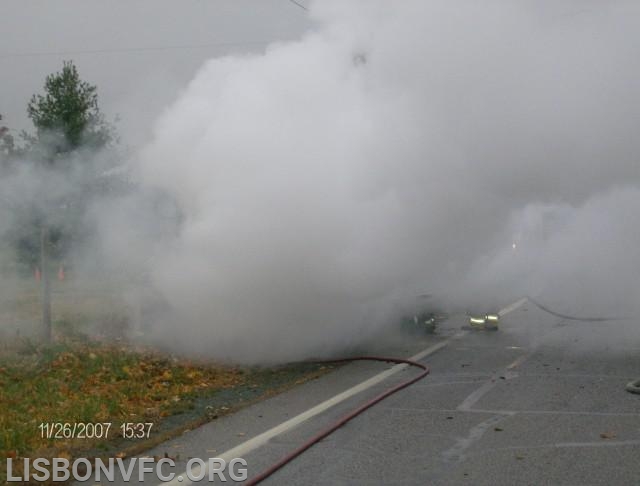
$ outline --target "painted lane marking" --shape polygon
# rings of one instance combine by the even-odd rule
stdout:
[[[227,462],[235,458],[242,457],[252,451],[264,445],[272,439],[294,428],[321,413],[355,395],[381,382],[391,376],[407,368],[408,364],[398,364],[349,389],[270,429],[217,456]],[[467,334],[467,331],[459,331],[451,337],[424,350],[409,358],[412,361],[418,361],[438,351],[446,346],[452,341],[460,338]],[[192,484],[184,472],[169,482],[161,484],[165,486],[188,486]],[[503,316],[515,310],[528,300],[524,298],[498,311],[498,316]],[[202,475],[201,468],[194,467],[193,471],[196,476]],[[204,467],[204,476],[208,475],[208,461]]]
[[[491,381],[485,383],[466,397],[463,401],[456,409],[460,411],[468,411],[486,394],[498,384],[494,376]],[[527,298],[523,298],[515,302],[498,311],[498,315],[502,317],[516,310],[527,301]],[[514,368],[526,360],[531,355],[525,354],[520,356],[506,367],[507,371]],[[517,376],[513,373],[509,373],[508,378],[513,378]]]
[[[465,398],[461,404],[457,408],[458,411],[468,411],[487,393],[496,386],[497,382],[495,381],[488,381]]]
[[[502,317],[512,312],[521,306],[529,300],[525,297],[524,297],[504,308],[497,312],[500,317]]]
[[[458,411],[468,411],[486,394],[497,385],[497,381],[493,380],[485,383],[466,397],[463,401],[457,408]],[[498,315],[502,317],[514,311],[527,302],[527,298],[525,297],[513,303],[498,311]],[[506,370],[511,370],[524,362],[530,355],[528,353],[520,356],[513,362],[506,366]],[[509,377],[510,379],[515,377],[512,373]]]
[[[554,448],[584,448],[619,447],[640,446],[640,440],[604,441],[596,442],[565,442],[535,445],[509,446],[503,447],[487,448],[470,454],[468,455],[477,456],[495,452],[510,451],[517,451],[536,450]]]
[[[464,412],[469,413],[492,415],[505,415],[509,416],[518,415],[550,415],[583,416],[623,417],[640,417],[640,413],[628,412],[599,412],[577,411],[564,411],[542,410],[512,410],[482,409],[475,408]],[[401,412],[438,413],[445,413],[449,414],[457,412],[461,412],[457,409],[427,408],[405,407],[387,407],[389,410]]]
[[[456,442],[454,446],[442,453],[442,456],[445,461],[461,461],[465,456],[465,451],[471,447],[475,443],[479,441],[487,430],[507,418],[507,415],[496,415],[478,424],[470,429],[467,437],[459,438]]]
[[[519,366],[531,356],[531,354],[523,354],[516,359],[506,367],[507,370],[511,370]]]
[[[407,368],[408,364],[398,364],[348,389],[296,416],[256,436],[221,454],[216,456],[229,463],[232,459],[242,457],[254,450],[264,445],[272,439],[294,428],[334,406],[359,393],[383,381],[389,377]],[[467,331],[462,331],[441,342],[431,346],[409,358],[412,361],[418,361],[436,352],[445,347],[452,341],[465,335]],[[175,477],[172,481],[160,484],[166,486],[187,486],[192,484],[185,472]],[[193,466],[192,472],[196,477],[202,475],[200,467]],[[208,474],[208,462],[205,462],[205,478]]]

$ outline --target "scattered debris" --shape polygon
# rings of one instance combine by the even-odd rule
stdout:
[[[463,326],[463,329],[472,330],[488,330],[493,331],[498,330],[499,315],[495,314],[487,314],[480,316],[469,316],[469,326]]]
[[[626,390],[631,393],[640,394],[640,379],[637,380],[629,382],[626,386]]]

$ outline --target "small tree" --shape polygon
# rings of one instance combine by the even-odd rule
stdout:
[[[115,129],[106,120],[98,107],[97,87],[81,80],[76,67],[72,61],[64,61],[62,70],[46,77],[43,94],[34,94],[27,105],[27,112],[34,125],[36,131],[33,135],[23,132],[23,137],[27,143],[26,151],[29,159],[46,163],[46,170],[62,173],[71,165],[71,160],[92,161],[93,157],[74,157],[74,153],[80,150],[94,151],[108,147],[115,141]],[[82,234],[82,215],[93,186],[100,177],[95,167],[90,167],[79,180],[77,173],[67,189],[60,192],[59,188],[50,188],[46,172],[43,180],[40,201],[28,206],[31,216],[21,217],[19,248],[25,251],[25,260],[39,260],[41,273],[43,335],[46,340],[51,340],[51,311],[48,267],[51,257],[61,257],[67,247]]]
[[[40,260],[41,227],[47,226],[48,240],[52,257],[61,259],[74,241],[83,235],[82,220],[83,209],[99,184],[104,184],[100,175],[104,168],[94,165],[96,158],[83,153],[73,154],[82,150],[94,151],[114,146],[117,138],[114,126],[106,121],[98,106],[98,95],[96,86],[82,80],[73,61],[64,61],[61,71],[46,75],[43,92],[32,96],[27,106],[27,113],[35,128],[35,133],[22,132],[22,137],[26,142],[25,146],[16,148],[12,145],[6,147],[22,162],[44,165],[43,169],[54,171],[56,178],[41,172],[38,180],[41,184],[40,201],[21,201],[14,213],[17,222],[7,235],[16,250],[19,261],[32,267]],[[65,171],[79,162],[83,165],[82,170],[70,172],[69,184],[61,192],[59,181],[66,179]],[[59,184],[49,184],[54,178]],[[102,156],[99,160],[104,161],[110,158]],[[110,157],[115,156],[115,151],[110,151]]]
[[[14,155],[15,149],[14,140],[12,136],[9,132],[9,128],[1,124],[2,119],[2,115],[0,113],[0,170],[6,169],[6,165],[7,165],[10,159]]]
[[[113,126],[106,121],[98,106],[97,87],[80,79],[77,68],[72,61],[64,61],[62,71],[46,76],[44,88],[45,93],[33,95],[27,107],[27,112],[36,129],[36,136],[25,134],[25,138],[32,143],[41,142],[56,155],[63,155],[82,147],[97,149],[105,147],[115,140],[115,132]]]

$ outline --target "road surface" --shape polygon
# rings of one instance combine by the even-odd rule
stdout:
[[[264,481],[263,485],[527,485],[640,485],[640,396],[625,392],[626,383],[640,376],[640,341],[631,339],[614,349],[608,343],[610,337],[639,324],[622,321],[599,323],[564,321],[526,303],[502,318],[499,332],[459,332],[467,319],[454,316],[441,325],[438,335],[419,335],[407,340],[391,340],[371,346],[370,353],[409,357],[427,348],[427,356],[420,361],[432,367],[430,376],[391,397],[361,415]],[[248,464],[249,478],[260,472],[323,428],[377,393],[417,372],[411,368],[397,371],[376,384],[288,428],[286,422],[391,367],[380,363],[353,363],[304,385],[187,433],[152,450],[149,454],[179,456],[175,473],[184,471],[188,457],[214,458],[235,450]],[[279,426],[286,430],[264,441],[253,439]]]

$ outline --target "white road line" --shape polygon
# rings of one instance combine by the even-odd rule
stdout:
[[[628,412],[599,412],[577,411],[564,411],[542,410],[513,410],[483,409],[475,408],[464,412],[469,413],[493,415],[505,415],[509,416],[518,415],[549,415],[572,416],[578,416],[627,417],[640,417],[640,413]],[[388,407],[391,411],[406,412],[431,413],[437,412],[449,414],[461,411],[457,409],[425,408],[409,407]]]
[[[513,303],[498,311],[498,315],[501,317],[508,314],[512,312],[527,302],[528,299],[525,297]]]
[[[523,354],[516,359],[506,367],[507,371],[515,368],[519,366],[527,360],[531,355],[532,354]]]
[[[456,442],[454,446],[442,453],[442,456],[445,461],[461,461],[464,457],[465,451],[481,439],[485,432],[490,428],[509,417],[504,415],[496,415],[478,424],[469,430],[469,433],[467,437],[459,438]]]
[[[241,457],[262,446],[275,437],[290,430],[306,421],[357,394],[381,382],[391,376],[407,368],[408,364],[398,364],[349,389],[278,425],[217,456],[228,463],[232,459]],[[467,331],[460,331],[451,337],[424,350],[409,358],[409,360],[417,361],[436,352],[449,344],[452,340],[461,338]],[[192,483],[184,472],[169,482],[160,484],[166,486],[188,486]],[[499,311],[498,315],[502,317],[516,309],[525,303],[527,299],[523,298]],[[197,476],[202,474],[198,467],[193,467],[193,473]],[[208,475],[208,465],[206,461],[204,476]]]
[[[487,393],[497,385],[497,381],[488,381],[478,388],[464,399],[463,401],[457,408],[458,411],[468,411]]]
[[[260,434],[221,454],[215,456],[228,462],[233,459],[241,457],[262,446],[275,437],[288,431],[319,414],[355,395],[383,381],[389,377],[407,368],[408,364],[398,364],[358,384],[298,415]],[[453,340],[461,337],[467,332],[461,331],[451,337],[424,350],[409,358],[409,360],[417,361],[434,353],[445,347]],[[184,472],[169,482],[160,483],[165,486],[187,486],[192,484]],[[195,476],[202,475],[200,468],[194,466],[192,471]],[[207,461],[205,464],[205,477],[207,477],[208,471]]]
[[[486,382],[467,396],[457,408],[458,411],[462,411],[464,412],[471,411],[472,408],[481,398],[498,385],[498,376],[504,377],[507,380],[515,378],[519,376],[517,372],[510,371],[514,368],[518,366],[531,356],[531,354],[525,354],[520,356],[505,368],[506,369],[502,372],[494,374],[490,380]]]
[[[448,386],[464,384],[476,384],[479,382],[475,381],[465,380],[467,381],[459,381],[439,382],[435,383],[431,382],[426,382],[421,384],[417,383],[413,384],[411,388],[428,388],[435,387]]]
[[[486,448],[468,455],[478,456],[496,452],[509,451],[519,451],[536,450],[552,448],[590,448],[636,446],[640,446],[640,440],[627,440],[617,441],[604,440],[597,442],[577,442],[555,443],[535,445],[510,446],[504,447]]]
[[[497,385],[497,380],[493,379],[485,383],[466,397],[463,401],[457,408],[458,411],[470,411],[473,406],[485,395]],[[498,311],[498,315],[502,317],[516,310],[527,301],[526,297],[517,301]],[[525,354],[520,356],[514,361],[506,367],[506,371],[513,369],[521,364],[531,355]],[[514,377],[512,374],[508,378]]]
[[[570,416],[604,417],[640,417],[640,413],[628,412],[601,412],[579,411],[566,411],[560,410],[556,411],[552,410],[502,410],[480,409],[476,408],[468,411],[475,413],[493,414],[520,415],[547,415]]]
[[[627,440],[623,441],[611,441],[589,442],[576,442],[558,443],[554,444],[554,447],[565,448],[598,447],[607,447],[630,446],[636,446],[640,445],[640,440]]]

